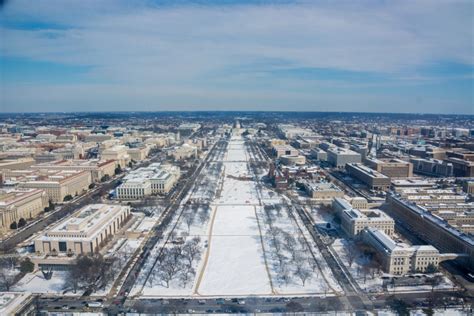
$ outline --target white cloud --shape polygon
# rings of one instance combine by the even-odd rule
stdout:
[[[275,86],[279,82],[305,89],[309,85],[301,81],[273,78],[264,71],[288,67],[302,67],[331,68],[350,71],[373,72],[403,78],[417,78],[419,67],[440,61],[473,64],[472,1],[436,1],[340,2],[336,5],[323,2],[312,2],[289,5],[191,6],[150,7],[146,1],[132,8],[127,1],[68,1],[67,7],[63,1],[11,1],[2,14],[8,19],[28,19],[67,25],[66,29],[34,30],[2,29],[2,54],[9,56],[20,56],[36,60],[56,62],[72,65],[93,66],[88,78],[121,86],[133,85],[172,86],[185,91],[191,86],[201,88],[217,98],[220,92],[212,86],[222,84],[240,86],[253,82],[257,85]],[[261,63],[260,67],[247,67]]]

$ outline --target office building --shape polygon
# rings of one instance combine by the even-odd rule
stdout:
[[[363,230],[362,235],[363,240],[373,248],[378,254],[381,261],[384,272],[396,275],[404,275],[410,273],[425,272],[428,267],[431,266],[437,268],[440,261],[440,253],[436,248],[430,245],[409,246],[407,244],[395,242],[392,238],[381,230],[374,228],[367,228]]]
[[[371,168],[391,178],[405,178],[413,176],[413,165],[409,162],[404,161],[400,159],[392,158],[394,159],[380,159],[369,157],[365,159],[364,163]]]
[[[327,161],[333,166],[339,168],[344,168],[347,163],[360,163],[361,161],[361,156],[360,154],[353,151],[345,148],[335,147],[331,147],[327,149]]]
[[[369,188],[373,190],[386,190],[391,186],[391,181],[389,177],[385,175],[366,166],[359,163],[346,163],[346,169],[349,174],[363,183]]]
[[[43,190],[35,189],[27,189],[16,188],[12,189],[0,190],[0,231],[4,232],[8,231],[14,222],[17,226],[20,220],[20,219],[29,220],[34,218],[44,211],[45,207],[48,206],[48,196]]]
[[[130,206],[99,204],[92,204],[84,207],[79,210],[71,216],[60,222],[54,225],[39,236],[35,238],[34,243],[35,251],[38,256],[46,255],[50,255],[54,257],[59,257],[56,263],[61,265],[61,257],[70,257],[71,255],[90,254],[100,250],[106,243],[110,239],[118,232],[130,216]],[[38,264],[42,263],[41,258],[34,258]]]

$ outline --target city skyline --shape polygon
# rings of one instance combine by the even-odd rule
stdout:
[[[8,0],[0,12],[1,18],[1,112],[146,111],[196,111],[221,110],[373,112],[461,114],[473,114],[473,78],[472,3],[465,1],[437,2],[396,2],[366,1],[358,3],[342,2],[330,5],[324,2],[292,1],[141,1],[131,4],[124,1],[71,1],[67,6],[55,1],[24,2]]]

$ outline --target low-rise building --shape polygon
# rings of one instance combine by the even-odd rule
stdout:
[[[413,172],[425,175],[443,177],[453,177],[453,164],[442,160],[433,159],[415,158],[411,158],[410,161],[413,165]]]
[[[351,176],[357,179],[362,182],[366,185],[371,189],[376,190],[386,190],[391,186],[391,181],[389,177],[381,173],[359,163],[346,163],[346,169]]]
[[[360,154],[348,149],[339,147],[333,147],[335,146],[327,148],[327,161],[335,167],[340,168],[344,168],[347,163],[361,163],[361,156]]]
[[[129,148],[125,146],[121,145],[117,145],[112,147],[104,149],[101,153],[101,159],[104,160],[115,160],[122,168],[126,166],[127,166],[131,159],[129,154],[128,151]]]
[[[3,170],[11,170],[24,169],[29,167],[34,164],[35,164],[35,160],[33,158],[29,157],[24,157],[26,158],[10,159],[4,159],[0,160],[0,171]]]
[[[394,220],[387,215],[379,209],[358,209],[352,208],[350,209],[346,209],[339,213],[339,216],[341,220],[341,226],[344,231],[349,237],[354,238],[358,236],[364,229],[369,227],[378,229],[390,236],[394,233]]]
[[[455,258],[470,271],[474,271],[474,240],[472,236],[450,225],[442,218],[419,206],[414,203],[408,201],[398,194],[388,193],[387,200],[389,206],[390,214],[397,219],[401,221],[414,232],[419,232],[418,237],[428,243],[432,244],[443,252],[456,253],[465,255]]]
[[[335,198],[344,196],[344,193],[339,187],[332,183],[321,182],[307,181],[303,181],[302,183],[306,191],[312,199],[325,200],[330,201]]]
[[[130,206],[100,204],[93,204],[83,207],[71,216],[60,222],[48,229],[34,240],[35,252],[40,258],[34,258],[37,264],[42,265],[41,255],[50,255],[58,258],[57,264],[61,264],[61,257],[84,254],[91,254],[101,249],[112,236],[116,234],[128,219],[130,215]]]
[[[170,165],[162,165],[158,163],[154,163],[147,167],[137,169],[123,178],[123,182],[116,190],[117,198],[127,200],[141,199],[142,198],[154,194],[167,194],[172,188],[180,177],[180,171],[178,167]]]
[[[315,147],[317,148],[312,148],[310,152],[310,157],[315,159],[319,161],[327,161],[327,152],[320,148],[319,148]]]
[[[69,195],[72,196],[80,195],[88,190],[89,185],[92,183],[91,173],[89,171],[69,170],[33,170],[12,170],[5,174],[7,180],[17,183],[18,187],[25,188],[34,188],[44,190],[48,196],[48,199],[55,203],[59,202],[63,202],[65,197]]]
[[[183,145],[174,149],[171,154],[173,156],[174,160],[182,160],[190,158],[196,158],[197,156],[197,147],[187,144],[183,144]]]
[[[278,158],[282,156],[298,156],[299,154],[298,150],[291,146],[292,145],[285,144],[281,145],[279,144],[276,144],[272,145],[272,152],[274,156]]]
[[[366,165],[375,170],[391,178],[405,178],[413,176],[413,166],[410,162],[402,161],[404,160],[394,158],[390,159],[380,159],[369,157],[364,160]]]
[[[280,161],[282,164],[291,166],[292,165],[303,165],[306,163],[306,159],[305,156],[299,155],[294,156],[288,155],[282,155],[284,156],[280,156]]]
[[[94,160],[59,160],[47,163],[37,164],[30,167],[31,169],[38,170],[68,170],[89,171],[93,182],[98,182],[106,175],[110,177],[114,176],[116,165],[116,161],[114,160],[100,161],[96,159]]]
[[[45,207],[48,206],[48,197],[43,190],[35,189],[27,189],[13,188],[15,189],[0,190],[0,231],[4,232],[9,230],[12,223],[18,224],[21,218],[25,220],[34,218],[44,211]]]
[[[412,246],[402,243],[395,242],[392,238],[382,231],[374,228],[367,228],[362,232],[363,240],[375,249],[378,254],[382,264],[382,269],[387,273],[398,275],[404,275],[410,273],[421,272],[425,272],[430,265],[436,268],[439,266],[440,258],[440,253],[436,248],[430,245]]]
[[[143,147],[139,148],[129,148],[127,151],[128,155],[129,155],[131,160],[138,162],[143,160],[147,157],[149,152],[149,148],[147,147]]]
[[[463,182],[463,191],[468,194],[474,195],[474,180],[467,180]]]

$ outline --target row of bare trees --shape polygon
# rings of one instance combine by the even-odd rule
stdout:
[[[190,280],[192,280],[196,272],[192,264],[200,260],[202,248],[200,244],[201,240],[200,237],[194,237],[183,244],[179,244],[163,248],[158,258],[157,262],[148,279],[149,286],[151,287],[156,284],[164,286],[168,288],[172,280],[177,279],[181,285],[181,286],[186,287]]]
[[[301,232],[297,231],[290,233],[277,226],[279,222],[285,223],[291,220],[288,213],[290,211],[280,205],[264,205],[264,221],[268,228],[264,236],[268,240],[271,247],[271,255],[275,262],[274,267],[277,273],[279,282],[289,285],[294,277],[299,278],[303,287],[313,274],[318,274],[319,270],[316,262],[312,256],[311,252],[305,239]],[[282,212],[284,208],[287,212]]]

